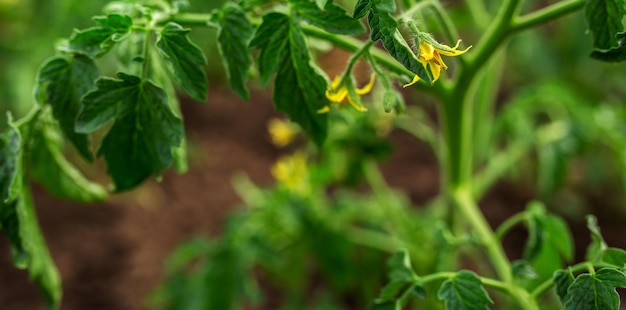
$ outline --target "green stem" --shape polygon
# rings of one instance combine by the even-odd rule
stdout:
[[[490,15],[482,0],[466,0],[466,4],[469,11],[476,24],[482,29],[486,28],[490,19]]]
[[[512,31],[519,31],[534,27],[556,19],[581,9],[587,1],[585,0],[566,0],[548,6],[537,11],[515,18],[512,24]]]
[[[486,191],[506,172],[512,167],[523,157],[527,154],[533,145],[531,141],[525,141],[523,142],[517,142],[510,146],[505,150],[500,152],[491,158],[488,162],[486,168],[475,177],[475,181],[472,189],[475,198],[478,199],[483,196]]]
[[[450,43],[453,44],[457,41],[460,36],[454,23],[447,12],[438,0],[433,0],[432,3],[435,12],[443,24],[443,28],[448,40],[450,40]],[[462,64],[464,62],[464,58],[460,58],[459,60]]]
[[[472,192],[467,188],[462,187],[452,189],[451,195],[455,204],[463,214],[468,222],[473,226],[493,264],[495,270],[500,279],[505,282],[511,283],[512,279],[510,267],[510,263],[497,239],[495,234],[492,230],[473,199]]]
[[[514,227],[519,224],[525,221],[527,217],[527,213],[525,212],[520,212],[510,217],[497,228],[496,232],[496,236],[501,242],[506,233],[507,233]]]
[[[405,247],[404,243],[389,235],[379,232],[367,229],[356,227],[348,227],[346,231],[348,239],[354,243],[366,246],[386,252],[391,253],[395,253],[402,248]]]

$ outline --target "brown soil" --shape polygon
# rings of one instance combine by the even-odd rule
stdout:
[[[161,183],[150,181],[130,193],[114,196],[106,204],[82,205],[51,197],[35,184],[34,191],[39,220],[52,255],[59,268],[63,281],[64,297],[61,309],[75,310],[92,309],[145,309],[145,298],[162,279],[164,260],[178,244],[194,236],[219,234],[223,218],[241,202],[230,184],[230,177],[239,171],[248,174],[253,182],[263,185],[271,182],[269,167],[282,152],[271,145],[265,129],[267,120],[275,115],[268,93],[256,92],[252,94],[253,102],[245,103],[228,91],[213,90],[207,104],[187,103],[183,105],[191,151],[191,168],[187,174],[166,173]],[[404,133],[396,132],[391,136],[396,148],[390,160],[382,168],[391,185],[405,189],[415,203],[423,203],[437,194],[439,181],[436,161],[429,148]],[[43,309],[44,305],[35,287],[29,280],[26,272],[11,267],[8,243],[0,237],[0,305],[6,310]],[[521,210],[534,195],[531,189],[503,182],[496,186],[481,203],[491,223],[499,223],[512,214]],[[599,219],[610,245],[626,247],[621,220],[611,219],[611,212],[604,212]],[[519,257],[525,232],[521,231],[505,240],[511,257]],[[576,224],[578,258],[589,240],[583,222]]]

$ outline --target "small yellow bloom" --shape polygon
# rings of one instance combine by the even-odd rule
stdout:
[[[271,169],[271,172],[274,177],[281,185],[294,192],[304,195],[310,193],[309,175],[305,153],[297,152],[292,155],[287,157],[283,157],[278,160]]]
[[[353,91],[357,98],[353,98],[350,93],[346,85],[340,85],[341,81],[341,77],[337,76],[333,80],[330,87],[326,91],[326,96],[332,104],[333,103],[337,104],[341,108],[347,103],[354,107],[357,111],[366,112],[367,108],[363,106],[360,102],[360,96],[369,93],[374,85],[375,75],[371,73],[370,81],[366,85],[361,88],[357,88]],[[318,110],[318,113],[326,113],[330,111],[330,105]]]
[[[291,124],[287,121],[275,118],[274,118],[269,121],[268,125],[268,129],[273,144],[279,147],[283,147],[287,145],[294,140],[297,134],[297,129]]]
[[[420,44],[419,55],[418,59],[426,69],[428,65],[433,75],[433,82],[437,80],[440,77],[441,69],[447,70],[448,66],[444,62],[440,55],[449,56],[457,56],[465,53],[473,46],[470,46],[464,50],[458,50],[461,40],[458,41],[456,45],[452,47],[445,45],[435,46],[421,39]],[[418,82],[421,79],[416,75],[410,83],[403,86],[406,87],[412,85]]]

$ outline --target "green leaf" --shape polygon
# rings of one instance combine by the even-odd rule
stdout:
[[[370,28],[370,39],[373,41],[381,40],[384,47],[389,53],[393,57],[406,68],[417,75],[423,80],[429,84],[432,80],[432,75],[418,60],[416,56],[400,33],[397,29],[398,22],[386,12],[381,10],[375,6],[370,6],[370,11],[368,17],[368,21]]]
[[[480,310],[488,308],[493,302],[488,295],[482,284],[481,280],[474,272],[466,270],[462,270],[453,277],[445,281],[441,286],[437,295],[439,299],[445,301],[445,310],[449,310],[468,309],[466,310],[476,309]]]
[[[555,270],[562,268],[563,261],[570,261],[573,257],[574,251],[572,238],[566,223],[558,217],[547,214],[543,205],[538,202],[531,202],[527,208],[529,216],[526,222],[529,232],[529,236],[524,253],[525,260],[529,261],[539,276],[539,282],[552,276]]]
[[[184,91],[193,99],[200,102],[205,102],[207,98],[208,87],[206,73],[204,68],[207,64],[206,58],[202,50],[192,42],[187,34],[191,31],[175,23],[169,22],[161,31],[158,39],[156,45],[159,51],[164,55],[173,76],[179,83]]]
[[[358,0],[358,2],[356,3],[354,11],[353,16],[355,19],[359,19],[367,15],[371,7],[371,1],[373,0]]]
[[[293,6],[297,12],[300,18],[307,22],[328,32],[339,34],[352,35],[357,35],[362,33],[366,30],[359,21],[347,15],[344,9],[329,2],[322,9],[315,4],[307,0],[292,0]]]
[[[38,122],[31,133],[30,164],[30,170],[34,179],[38,180],[49,192],[58,197],[66,198],[81,202],[91,202],[104,200],[107,196],[106,190],[101,186],[88,180],[81,174],[79,170],[64,158],[62,151],[62,139],[58,132],[57,128],[50,118],[40,117]]]
[[[249,54],[248,45],[252,38],[254,30],[250,23],[244,10],[238,5],[227,1],[218,15],[217,23],[219,27],[217,35],[218,43],[218,48],[227,70],[227,75],[232,89],[245,100],[249,99],[249,94],[245,84],[248,79],[248,71],[251,65],[251,60]]]
[[[33,206],[30,193],[25,185],[24,171],[22,167],[21,153],[23,147],[18,129],[10,122],[11,127],[6,135],[0,139],[0,158],[8,160],[3,162],[0,171],[0,179],[3,197],[0,201],[0,225],[11,243],[13,256],[13,264],[20,269],[28,269],[32,280],[38,285],[50,309],[56,309],[60,302],[62,289],[58,272],[49,254],[44,240],[41,234]]]
[[[0,202],[9,202],[13,200],[13,194],[11,193],[11,189],[17,174],[17,168],[19,163],[21,148],[20,150],[21,137],[18,131],[11,128],[1,135],[0,137]]]
[[[66,52],[83,54],[91,58],[98,57],[108,52],[113,47],[114,43],[126,38],[130,32],[132,24],[132,20],[129,16],[116,14],[111,14],[106,16],[95,16],[94,21],[100,26],[75,31],[70,38],[68,46],[60,47]]]
[[[374,302],[372,309],[401,309],[411,296],[414,295],[420,298],[425,298],[426,292],[422,286],[418,282],[418,278],[411,265],[409,256],[407,250],[402,250],[389,259],[388,264],[390,271],[389,275],[390,281],[382,290],[379,296]]]
[[[607,268],[603,268],[593,274],[582,274],[577,277],[568,289],[567,296],[567,301],[565,304],[565,310],[583,309],[587,310],[596,309],[618,310],[620,307],[620,298],[615,288],[622,288],[626,287],[626,275],[619,270]]]
[[[287,47],[289,43],[288,36],[290,29],[289,16],[278,13],[269,13],[263,17],[263,22],[256,31],[254,36],[249,46],[251,49],[260,48],[261,51],[258,57],[259,75],[261,86],[266,87],[272,74],[277,72],[282,60],[288,57],[288,49]]]
[[[273,94],[276,110],[287,113],[290,119],[300,125],[311,139],[320,147],[323,143],[327,134],[327,115],[316,112],[328,104],[325,94],[326,86],[326,80],[310,65],[310,55],[300,28],[292,23],[290,27],[289,38],[289,54],[282,64],[276,76],[275,85]]]
[[[180,145],[183,135],[183,128],[181,120],[174,115],[168,105],[166,93],[159,87],[148,81],[143,81],[135,76],[118,73],[119,79],[103,78],[97,81],[97,89],[86,95],[83,101],[85,106],[77,118],[77,131],[87,133],[92,132],[103,126],[111,120],[115,118],[115,123],[104,138],[97,155],[104,155],[108,167],[108,171],[115,183],[117,191],[127,190],[139,184],[152,174],[160,174],[163,169],[170,167],[173,161],[172,149]]]
[[[570,270],[559,270],[554,273],[553,278],[555,286],[556,292],[560,299],[562,304],[565,304],[568,290],[571,285],[574,281],[574,277]]]
[[[595,59],[607,62],[620,62],[626,60],[626,45],[624,41],[626,38],[626,33],[619,33],[617,36],[619,43],[618,47],[616,47],[606,50],[595,50],[591,53],[591,57]]]
[[[58,57],[54,57],[48,60],[39,70],[37,80],[37,98],[40,104],[49,104],[52,108],[54,117],[58,120],[61,129],[63,133],[72,143],[83,157],[89,161],[93,160],[89,139],[87,135],[75,132],[75,124],[78,113],[82,106],[81,99],[85,94],[93,88],[96,80],[100,73],[94,62],[90,59],[81,55],[76,55],[70,58]]]
[[[597,219],[591,215],[587,215],[587,226],[591,233],[591,243],[588,248],[586,254],[586,260],[594,262],[599,260],[604,252],[608,247],[603,238],[600,232],[600,228],[597,224]]]
[[[328,4],[333,2],[330,0],[315,0],[315,2],[318,7],[318,8],[323,9]]]
[[[624,27],[622,21],[626,12],[626,2],[623,0],[591,0],[586,2],[584,10],[587,21],[594,40],[594,48],[602,50],[607,50],[621,46],[618,38],[618,34],[624,31]]]
[[[327,115],[316,112],[328,104],[325,94],[326,86],[326,81],[310,63],[311,57],[301,29],[296,20],[291,20],[288,16],[278,13],[270,13],[264,17],[263,23],[257,31],[255,37],[250,44],[251,48],[262,48],[259,57],[259,66],[262,81],[269,78],[272,73],[277,72],[273,94],[276,110],[287,113],[290,119],[300,125],[308,135],[318,146],[324,142],[327,132]]]
[[[610,247],[606,249],[602,255],[601,260],[602,261],[608,264],[615,266],[620,269],[624,268],[626,264],[626,253],[623,249],[615,248]]]

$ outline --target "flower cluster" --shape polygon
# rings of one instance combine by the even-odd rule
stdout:
[[[467,52],[472,46],[470,46],[463,50],[458,50],[461,40],[459,40],[455,46],[451,47],[447,45],[439,44],[433,44],[429,43],[422,39],[419,44],[419,54],[418,59],[426,69],[429,66],[433,76],[433,82],[439,79],[442,69],[447,71],[448,67],[441,57],[442,55],[447,56],[458,56]],[[415,75],[412,81],[404,86],[405,87],[415,84],[420,80],[419,76]]]

